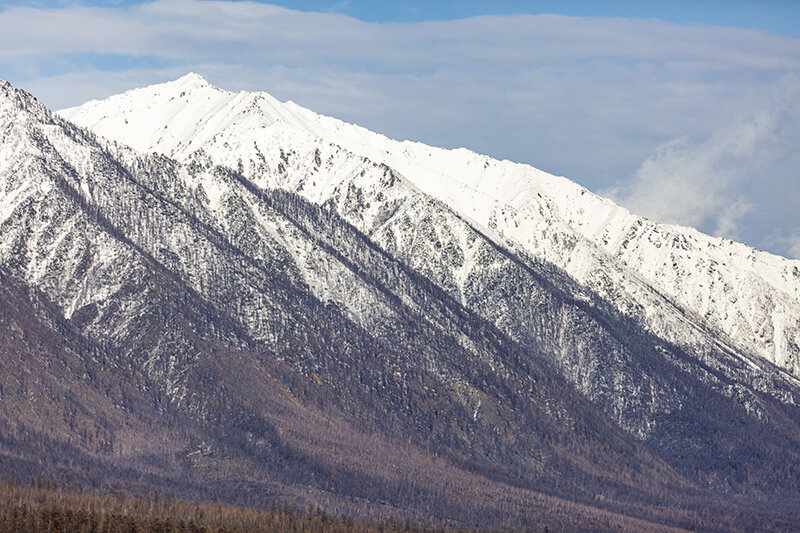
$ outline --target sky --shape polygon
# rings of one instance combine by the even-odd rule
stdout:
[[[528,163],[548,172],[568,177],[634,211],[655,220],[688,226],[800,260],[800,1],[582,1],[460,0],[381,2],[363,0],[258,2],[168,0],[44,1],[0,1],[0,76],[56,109],[197,72],[217,86],[231,90],[259,90],[388,135],[450,148],[465,147],[494,157]]]

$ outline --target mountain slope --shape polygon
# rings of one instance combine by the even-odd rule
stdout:
[[[781,527],[796,518],[800,432],[796,385],[789,374],[722,341],[713,330],[688,318],[644,282],[656,310],[681,336],[657,335],[610,298],[430,195],[391,168],[278,120],[261,129],[232,120],[228,141],[212,134],[209,146],[227,142],[227,151],[192,150],[183,163],[107,141],[48,112],[32,97],[3,83],[0,87],[0,261],[4,291],[0,348],[31,364],[40,404],[55,390],[59,403],[43,411],[27,400],[27,389],[3,386],[3,411],[9,425],[26,429],[2,442],[5,472],[21,471],[45,460],[68,480],[78,477],[73,464],[99,465],[83,479],[134,479],[134,486],[167,488],[202,497],[215,492],[228,499],[261,505],[276,498],[381,516],[399,512],[414,519],[489,525],[555,525],[567,529],[657,529],[671,526],[726,530]],[[32,333],[57,323],[50,345],[15,333],[24,321]],[[50,370],[66,359],[57,346],[76,346],[67,373]],[[96,423],[87,399],[100,398]],[[49,456],[47,443],[57,443],[65,452]],[[79,415],[59,416],[61,403]],[[237,161],[246,145],[253,158]],[[76,389],[76,399],[57,391]]]
[[[60,112],[63,116],[104,136],[121,141],[140,150],[157,152],[185,161],[201,150],[216,163],[239,169],[252,178],[264,180],[265,165],[280,164],[273,155],[280,146],[301,150],[318,139],[391,168],[425,193],[440,200],[501,242],[509,241],[531,255],[561,267],[578,282],[615,301],[617,307],[663,337],[679,336],[670,325],[664,325],[663,306],[650,290],[664,296],[694,322],[724,334],[735,348],[747,355],[758,355],[793,373],[800,373],[800,261],[791,261],[729,241],[708,237],[691,229],[658,224],[636,216],[564,178],[555,177],[528,166],[493,159],[461,149],[449,151],[410,142],[397,142],[359,127],[313,113],[290,102],[280,103],[266,93],[231,93],[214,88],[194,73],[173,82],[136,90]],[[315,202],[324,202],[335,188],[348,178],[339,171],[309,179],[297,178],[265,184],[293,189]]]
[[[445,291],[451,298],[487,319],[520,344],[522,350],[545,360],[608,416],[690,478],[719,490],[795,493],[797,476],[774,471],[774,464],[791,464],[798,423],[798,381],[792,374],[797,357],[797,264],[682,228],[659,225],[633,215],[573,183],[522,165],[498,161],[463,150],[447,151],[395,140],[275,100],[265,93],[229,93],[212,87],[195,74],[176,81],[134,91],[61,112],[64,116],[145,151],[155,150],[202,169],[223,164],[255,193],[279,189],[295,192],[345,218],[380,248]],[[362,323],[372,327],[376,307],[359,303],[345,284],[332,287],[324,269],[300,270],[317,297],[338,302]],[[227,228],[220,202],[236,194],[235,187],[218,182],[202,184],[209,213]]]
[[[82,479],[74,465],[95,464],[82,478],[136,480],[131,486],[169,488],[190,495],[216,494],[259,504],[277,498],[321,503],[333,509],[380,514],[400,512],[416,519],[491,524],[598,524],[597,528],[641,529],[643,524],[616,512],[669,524],[735,523],[737,517],[612,423],[576,393],[544,362],[548,359],[523,348],[419,274],[385,252],[329,208],[316,206],[293,194],[261,189],[235,172],[194,160],[185,166],[161,156],[146,156],[107,142],[49,113],[32,97],[3,83],[0,89],[0,182],[3,195],[0,223],[0,265],[10,288],[2,319],[12,334],[23,321],[31,332],[49,331],[44,324],[57,324],[50,344],[6,334],[1,349],[17,354],[38,381],[34,391],[45,412],[26,400],[27,390],[3,386],[3,416],[18,436],[3,440],[4,472],[55,472],[66,480]],[[692,511],[692,496],[713,502],[704,516]],[[67,372],[52,371],[71,352]],[[578,320],[592,324],[585,312]]]

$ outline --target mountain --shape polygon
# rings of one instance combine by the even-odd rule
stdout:
[[[791,370],[707,318],[681,304],[566,223],[559,206],[577,186],[531,169],[461,151],[451,152],[393,141],[277,101],[262,93],[226,93],[193,74],[171,83],[140,89],[55,116],[26,92],[0,84],[0,386],[0,472],[14,476],[40,475],[78,483],[107,484],[257,505],[277,500],[324,505],[332,511],[469,525],[560,527],[564,529],[781,528],[799,519],[796,506],[800,483],[800,389]],[[772,302],[773,322],[785,311],[782,334],[794,339],[789,295],[776,275],[758,291]],[[727,262],[717,270],[741,279],[791,267],[793,263],[767,255],[757,266]],[[692,257],[709,257],[697,234]],[[510,185],[488,194],[495,177]],[[580,262],[591,277],[582,277],[569,264]],[[511,231],[513,222],[542,233]],[[574,249],[572,262],[554,257]],[[692,232],[653,225],[654,231]]]
[[[265,93],[232,93],[215,88],[194,73],[172,82],[136,90],[59,112],[62,116],[97,133],[147,152],[154,151],[185,162],[203,153],[215,163],[237,169],[261,185],[292,190],[319,204],[329,200],[350,183],[370,192],[348,169],[321,167],[313,174],[301,175],[316,165],[307,158],[318,149],[343,160],[342,151],[385,165],[428,196],[439,200],[501,244],[518,249],[557,266],[659,335],[678,338],[682,344],[692,345],[692,337],[681,339],[676,331],[689,319],[699,328],[712,328],[747,359],[759,356],[798,377],[800,366],[800,261],[791,261],[723,239],[712,238],[688,228],[658,224],[635,215],[571,181],[545,173],[530,166],[495,160],[463,149],[449,151],[412,142],[397,142],[359,127],[313,113],[293,103],[281,103]],[[364,196],[371,208],[365,213],[350,215],[346,218],[371,234],[384,229],[387,203]],[[280,160],[280,149],[297,151],[292,163]],[[464,283],[452,280],[454,292],[464,295]],[[672,307],[688,318],[676,319]]]
[[[489,321],[531,353],[538,353],[589,399],[638,440],[653,444],[660,452],[692,456],[690,470],[709,468],[701,477],[704,484],[736,486],[734,479],[719,480],[713,456],[736,463],[752,463],[752,454],[730,444],[709,446],[705,436],[719,413],[708,413],[708,405],[732,403],[760,422],[771,418],[768,403],[777,402],[779,410],[796,413],[800,336],[800,263],[700,234],[694,230],[657,224],[632,214],[572,182],[529,167],[460,150],[451,151],[397,141],[275,99],[265,93],[230,93],[213,87],[194,73],[173,82],[136,90],[61,112],[63,116],[102,135],[147,152],[156,152],[191,165],[218,165],[231,169],[259,190],[287,190],[336,212],[387,253],[432,281],[457,302]],[[586,327],[573,317],[577,306],[582,314],[613,315],[600,327],[613,332],[610,340],[574,332]],[[635,344],[631,328],[673,346],[648,355]],[[333,294],[312,277],[308,280],[321,297],[352,306],[350,293]],[[697,401],[695,384],[675,386],[688,379],[726,399]],[[212,212],[229,191],[211,184],[208,205]],[[672,430],[675,418],[691,420],[705,429],[684,429]]]

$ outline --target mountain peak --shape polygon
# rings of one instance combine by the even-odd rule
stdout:
[[[212,87],[210,83],[202,76],[194,72],[190,72],[170,83],[178,86],[185,87]]]
[[[3,79],[0,79],[0,95],[5,99],[10,99],[12,98],[17,99],[23,94],[27,96],[31,99],[33,99],[33,97],[27,93],[16,88],[9,82]]]
[[[22,121],[22,116],[32,114],[41,117],[45,116],[48,112],[42,104],[31,94],[21,89],[14,87],[10,82],[0,79],[0,117],[8,115],[4,118],[8,119],[12,115],[17,116],[16,121]]]
[[[245,122],[249,125],[243,131],[251,131],[280,122],[303,128],[304,124],[286,106],[265,92],[232,92],[215,87],[199,74],[191,72],[175,80],[134,89],[101,101],[93,101],[79,107],[60,110],[59,114],[66,119],[86,126],[103,136],[122,141],[138,150],[146,152],[157,151],[176,158],[192,153],[227,128],[240,129]]]

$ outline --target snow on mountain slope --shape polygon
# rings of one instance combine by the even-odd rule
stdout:
[[[474,448],[483,474],[494,464],[516,478],[562,486],[562,466],[574,486],[591,498],[599,491],[589,481],[600,476],[624,490],[645,471],[653,472],[642,489],[647,495],[649,480],[666,479],[664,494],[686,486],[672,470],[581,398],[541,358],[525,357],[515,343],[379,248],[335,213],[284,191],[258,189],[234,172],[193,159],[186,167],[166,157],[145,155],[97,137],[49,113],[28,94],[0,86],[0,191],[7,193],[26,187],[26,195],[0,224],[0,276],[7,272],[18,282],[41,292],[68,322],[88,334],[153,388],[153,407],[170,406],[198,421],[208,455],[225,457],[231,448],[237,461],[257,460],[270,473],[279,470],[263,447],[238,447],[268,422],[255,415],[275,412],[268,385],[277,382],[296,406],[308,414],[323,404],[326,425],[345,415],[375,432],[428,444],[440,459],[451,448],[461,464]],[[323,156],[333,169],[348,168],[368,181],[401,183],[380,167],[340,152]],[[573,308],[574,322],[599,333],[582,342],[591,345],[605,339],[626,356],[631,351],[613,340],[590,314]],[[301,276],[312,277],[335,298],[345,294],[351,305],[327,305],[308,291]],[[730,408],[731,416],[744,415],[735,402],[693,379],[683,385],[690,391],[702,390]],[[286,443],[274,457],[290,472],[296,468]],[[306,400],[296,390],[312,386],[322,400]],[[245,467],[254,483],[262,475],[256,463],[247,462]],[[304,427],[301,431],[315,437],[310,443],[319,450],[318,430]],[[684,389],[673,396],[685,404],[693,401]],[[227,420],[241,418],[247,425],[226,427]],[[182,460],[193,453],[194,446],[176,452]],[[584,338],[573,326],[571,338]],[[342,484],[359,488],[364,481]],[[337,468],[337,480],[348,474]],[[418,193],[429,205],[438,203]],[[430,502],[430,492],[418,501]]]
[[[671,522],[702,529],[707,522],[676,522],[675,513],[705,507],[698,490],[749,495],[782,503],[796,497],[800,483],[800,389],[790,376],[760,358],[724,348],[700,317],[684,315],[640,278],[632,276],[548,211],[553,206],[537,193],[490,207],[487,226],[460,214],[390,167],[357,154],[264,110],[219,121],[230,124],[185,156],[185,164],[98,137],[50,113],[30,95],[0,83],[0,275],[45,298],[53,317],[102,349],[103,358],[88,341],[83,360],[105,365],[106,358],[130,371],[114,375],[127,385],[134,374],[142,384],[111,407],[160,420],[172,412],[188,425],[170,426],[180,445],[150,446],[138,464],[138,450],[115,444],[112,454],[130,469],[140,464],[207,481],[247,477],[254,495],[266,483],[300,482],[304,488],[366,502],[375,478],[365,478],[377,458],[392,458],[379,435],[433,452],[439,465],[451,460],[488,482],[493,478],[592,502],[620,513],[651,506]],[[612,296],[604,298],[509,237],[510,220],[529,203],[541,208],[551,254],[579,244],[605,273]],[[430,461],[396,461],[387,478],[400,494],[381,492],[379,503],[396,510],[410,501],[441,510],[439,485],[428,484]],[[463,499],[474,491],[445,479],[459,505],[451,516],[485,517],[486,496]],[[663,336],[699,347],[698,352],[661,340],[620,313],[618,308],[664,327]],[[761,518],[714,495],[738,525],[744,512],[764,530]],[[496,510],[508,525],[509,491],[504,488]],[[367,438],[335,423],[340,417],[371,435]],[[108,386],[87,375],[84,381],[108,397]],[[23,388],[14,385],[19,405],[32,406]],[[733,529],[715,513],[707,514],[720,529]],[[281,187],[317,198],[318,206]],[[61,438],[82,439],[80,428]],[[336,465],[329,475],[315,465]],[[335,430],[331,445],[319,438]],[[36,461],[54,452],[29,453]],[[57,422],[72,431],[72,418]],[[310,420],[298,426],[295,412]],[[413,479],[413,488],[395,481]]]
[[[262,186],[286,188],[322,204],[357,181],[363,165],[369,162],[388,166],[417,189],[445,203],[503,247],[522,250],[536,258],[553,263],[659,335],[674,342],[692,344],[673,322],[684,319],[698,328],[720,332],[743,357],[754,353],[798,376],[800,368],[800,263],[756,250],[732,241],[710,237],[690,228],[659,224],[635,215],[571,181],[521,164],[497,160],[463,149],[447,150],[409,141],[398,142],[355,125],[322,116],[290,102],[282,103],[265,93],[228,92],[213,87],[195,73],[175,81],[131,91],[60,112],[62,116],[93,131],[145,151],[154,151],[185,161],[200,156],[241,171]],[[376,232],[388,214],[374,213],[369,222],[348,219],[369,234]],[[681,312],[665,321],[664,298]],[[381,190],[372,196],[387,207]]]

